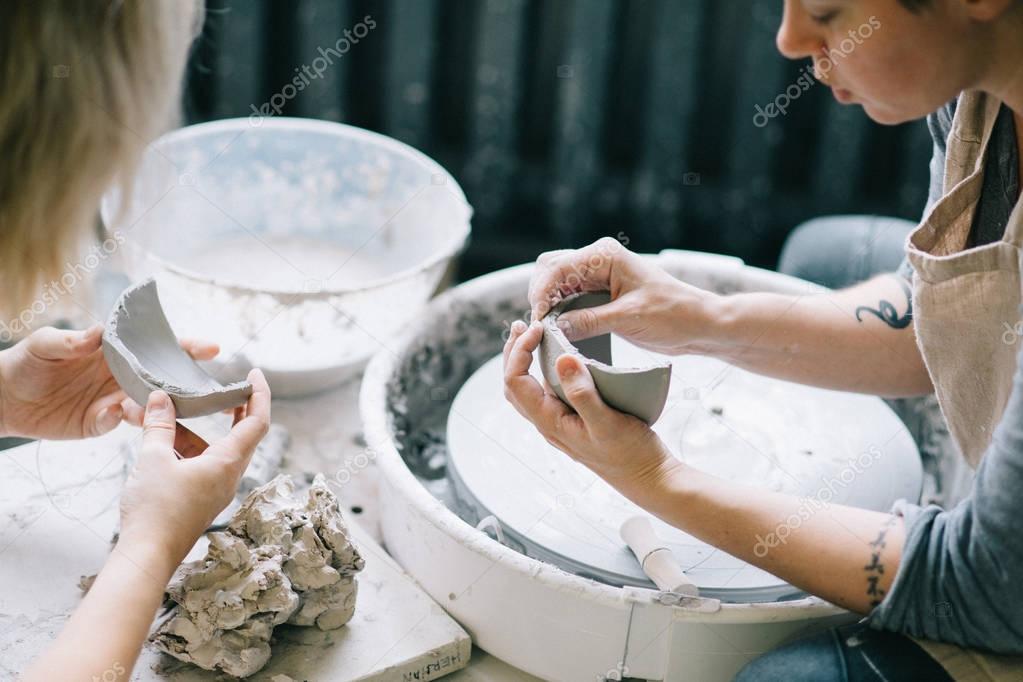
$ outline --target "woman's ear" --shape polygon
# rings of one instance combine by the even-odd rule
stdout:
[[[966,10],[967,16],[976,21],[988,22],[999,18],[1015,6],[1020,4],[1018,0],[960,0]]]

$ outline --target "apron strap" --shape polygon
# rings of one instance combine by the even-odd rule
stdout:
[[[959,97],[949,137],[946,146],[946,160],[944,178],[944,194],[948,194],[951,189],[982,168],[986,158],[986,152],[1002,103],[997,99],[980,91],[964,91]]]

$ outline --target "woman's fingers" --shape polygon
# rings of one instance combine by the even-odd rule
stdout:
[[[210,360],[217,356],[220,350],[219,345],[215,343],[197,339],[187,338],[180,338],[179,344],[195,361],[203,361]]]
[[[143,423],[145,412],[145,408],[139,405],[132,399],[126,397],[122,399],[121,404],[124,421],[136,427],[141,427]]]
[[[609,290],[612,264],[616,256],[625,252],[625,248],[617,241],[609,237],[605,237],[590,245],[575,251],[542,254],[538,260],[537,270],[530,283],[528,298],[534,320],[539,320],[549,312],[551,308],[567,296],[578,292]]]
[[[243,407],[245,419],[255,416],[269,424],[271,416],[271,395],[268,383],[264,375],[260,369],[254,369],[249,372],[247,379],[253,386],[253,393]]]
[[[86,356],[100,348],[102,333],[102,327],[97,324],[85,330],[76,331],[60,330],[50,327],[42,327],[25,338],[26,350],[33,355],[44,360],[59,360],[72,359]]]
[[[205,452],[209,446],[205,441],[179,423],[176,427],[176,437],[173,441],[173,448],[184,458],[190,458]],[[119,407],[124,421],[135,426],[143,426],[148,411],[120,392]],[[236,434],[230,435],[218,443],[218,451],[238,452],[247,458],[250,453],[241,452],[247,447],[252,434],[243,434],[244,438],[240,440],[235,439]],[[254,383],[254,394],[259,410],[266,415],[267,423],[269,423],[269,399],[264,400],[269,391],[262,373],[258,372],[261,382],[259,387]],[[248,403],[225,411],[233,415],[232,427],[236,426],[246,418],[248,409],[252,402],[251,396]],[[244,427],[245,432],[251,429],[254,425],[249,424]],[[251,372],[248,380],[253,381],[255,375]],[[255,438],[257,443],[262,436]]]
[[[604,305],[565,312],[558,316],[557,323],[559,327],[570,341],[577,341],[612,332],[616,330],[619,325],[619,321],[624,315],[627,304],[624,298],[618,298]]]
[[[254,387],[242,413],[241,408],[235,411],[236,422],[228,434],[211,445],[210,452],[227,459],[240,466],[240,471],[244,469],[259,442],[266,434],[270,426],[271,414],[270,404],[271,400],[270,389],[262,372],[254,368],[248,375],[248,380]]]
[[[175,410],[170,398],[165,392],[157,390],[150,393],[144,415],[142,441],[142,453],[150,452],[155,456],[174,457],[174,444],[176,431]]]
[[[557,259],[570,254],[575,250],[572,249],[559,249],[541,253],[537,258],[537,263],[540,265],[545,265],[550,263]]]
[[[509,357],[514,344],[524,331],[529,327],[521,320],[516,320],[511,325],[509,332],[509,336],[503,348],[503,365],[507,367]]]
[[[198,456],[204,453],[209,447],[208,443],[197,434],[180,423],[175,423],[175,429],[174,450],[181,458],[186,459]]]
[[[598,431],[609,424],[614,418],[613,412],[603,401],[596,389],[592,377],[586,367],[578,358],[567,354],[559,357],[556,362],[556,367],[563,392],[569,404],[591,430]]]
[[[542,324],[535,322],[518,335],[513,328],[513,336],[506,345],[504,374],[505,396],[518,412],[528,419],[546,435],[563,415],[571,413],[567,407],[557,398],[546,393],[537,380],[529,374],[533,353],[542,338]]]
[[[506,397],[515,405],[523,407],[536,405],[542,399],[543,391],[539,384],[528,372],[532,362],[532,354],[542,338],[542,325],[538,322],[534,322],[518,334],[515,328],[504,351],[504,376]]]
[[[84,417],[83,432],[87,437],[99,436],[112,430],[118,426],[124,417],[124,410],[121,403],[127,398],[122,390],[117,390],[96,400],[87,409]]]

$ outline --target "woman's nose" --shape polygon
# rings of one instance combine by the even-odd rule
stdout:
[[[814,56],[820,51],[821,39],[817,34],[812,23],[798,0],[785,0],[782,22],[776,35],[776,44],[780,53],[787,58],[795,60]]]

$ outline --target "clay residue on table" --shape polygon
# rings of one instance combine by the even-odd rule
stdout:
[[[271,655],[270,640],[275,626],[285,623],[330,630],[342,627],[354,614],[357,592],[356,574],[364,568],[364,561],[350,540],[335,497],[320,474],[316,477],[304,502],[297,499],[291,477],[282,475],[252,492],[235,514],[225,532],[209,533],[210,548],[204,559],[182,565],[172,579],[167,592],[174,605],[151,637],[156,649],[209,670],[219,670],[238,677],[250,676],[265,665]]]

